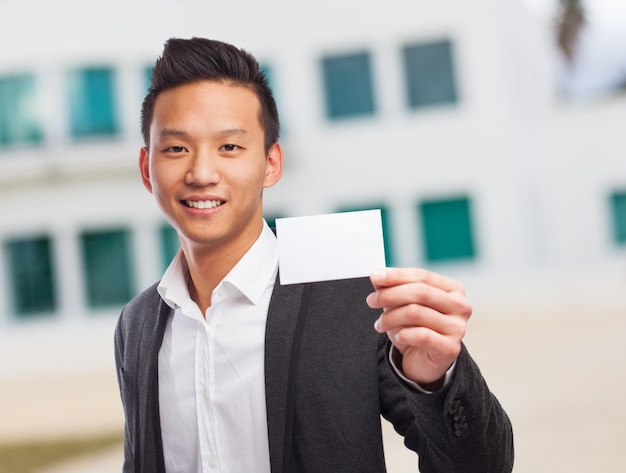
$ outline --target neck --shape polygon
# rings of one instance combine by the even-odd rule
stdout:
[[[217,286],[246,253],[254,243],[260,234],[260,229],[255,238],[237,245],[230,244],[223,247],[213,247],[209,248],[182,241],[181,244],[189,274],[188,287],[191,298],[199,307],[204,317],[211,304],[212,293]]]

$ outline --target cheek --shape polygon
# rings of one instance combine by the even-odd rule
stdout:
[[[153,182],[153,195],[157,204],[163,211],[167,213],[167,209],[171,206],[170,201],[168,197],[168,193],[164,191],[159,182]]]
[[[174,192],[175,179],[173,179],[174,174],[165,169],[155,169],[151,176],[152,192],[156,199],[160,202],[166,202],[171,197]]]
[[[153,173],[150,180],[153,194],[158,198],[162,193],[164,188],[163,184],[156,174]]]
[[[232,169],[230,175],[230,182],[234,184],[245,191],[256,194],[258,189],[263,187],[263,184],[265,176],[265,166],[261,166],[257,164],[246,163],[242,165]]]

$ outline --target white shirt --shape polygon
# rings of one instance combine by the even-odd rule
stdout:
[[[278,255],[276,238],[265,222],[261,235],[250,249],[215,289],[212,295],[211,304],[204,317],[196,303],[190,297],[186,281],[188,273],[183,256],[180,251],[166,271],[158,287],[159,294],[174,311],[167,323],[158,363],[160,416],[166,472],[171,473],[238,473],[243,472],[270,473],[266,412],[264,372],[264,342],[267,313],[278,266]]]

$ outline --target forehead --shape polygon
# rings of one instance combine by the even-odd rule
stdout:
[[[260,102],[255,93],[249,88],[243,86],[211,81],[201,81],[183,85],[162,91],[155,100],[151,129],[152,133],[163,126],[170,126],[172,122],[179,124],[200,125],[217,124],[221,122],[228,123],[253,131],[257,128],[260,129]]]

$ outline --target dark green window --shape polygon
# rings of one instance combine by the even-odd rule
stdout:
[[[260,68],[261,72],[265,75],[269,86],[272,92],[274,99],[276,103],[279,115],[282,119],[283,116],[281,102],[277,85],[275,71],[274,67],[267,63],[261,63]],[[285,122],[281,120],[281,133],[284,137],[284,135],[288,134],[289,129]]]
[[[160,228],[160,236],[163,267],[167,268],[176,254],[180,247],[180,241],[176,231],[170,224],[163,224]]]
[[[133,294],[129,247],[130,241],[129,232],[122,230],[110,230],[112,231],[90,232],[83,233],[81,237],[83,262],[86,282],[87,300],[90,307],[97,308],[109,306],[121,305],[129,301]]]
[[[466,197],[426,201],[418,203],[418,211],[423,233],[424,252],[427,261],[434,262],[449,260],[474,258],[476,254],[472,226],[472,220],[470,200]]]
[[[146,93],[148,91],[151,85],[151,82],[153,70],[154,65],[148,65],[150,66],[145,66],[143,72],[143,77],[145,89]]]
[[[367,52],[358,52],[358,53],[328,57],[322,59],[323,80],[326,100],[326,114],[329,119],[337,119],[367,115],[372,115],[375,111],[374,94],[370,56]]]
[[[449,40],[444,40],[426,43],[422,43],[405,46],[402,51],[404,63],[408,103],[410,108],[417,108],[435,105],[455,104],[458,99],[454,67],[452,45]]]
[[[274,82],[273,71],[272,67],[265,63],[261,64],[260,65],[260,69],[266,78],[269,86],[273,91],[274,89]]]
[[[70,108],[70,129],[72,137],[77,138],[100,136],[108,136],[116,134],[118,129],[114,84],[114,71],[109,68],[88,68],[75,71],[70,74],[69,86]]]
[[[612,215],[614,234],[614,239],[617,244],[626,244],[626,191],[615,191],[610,196],[610,204]]]
[[[50,238],[44,236],[24,239],[16,239],[8,241],[5,246],[9,268],[9,275],[14,305],[13,309],[18,318],[23,318],[52,313],[57,308],[52,255]]]
[[[276,219],[285,217],[285,215],[277,213],[272,213],[274,214],[264,215],[264,218],[270,228],[275,229],[276,227]]]
[[[338,209],[339,212],[362,211],[379,209],[381,213],[381,219],[383,234],[386,265],[390,267],[394,265],[394,254],[391,237],[391,228],[388,209],[383,205],[373,205],[369,206],[365,205],[366,206],[348,207],[342,207]]]
[[[37,115],[36,86],[34,75],[27,74],[8,77],[0,77],[0,145],[7,146],[26,144],[38,144],[42,139],[42,133]]]

